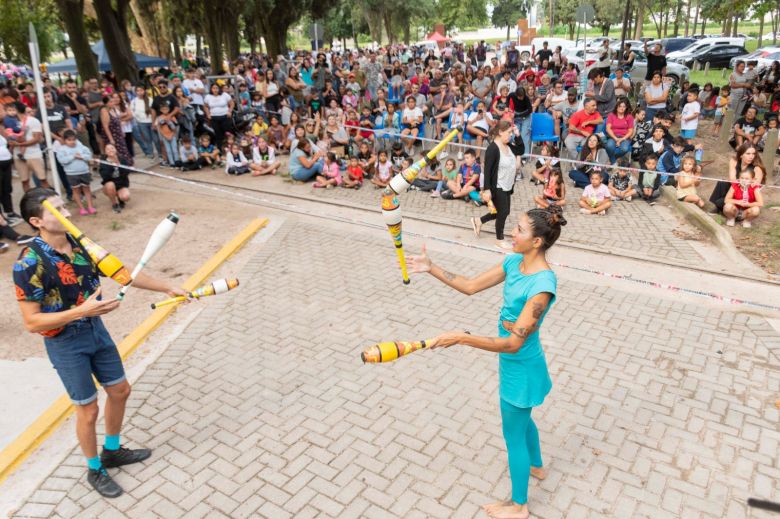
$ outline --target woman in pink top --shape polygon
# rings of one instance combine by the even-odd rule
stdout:
[[[614,164],[618,158],[630,152],[632,147],[632,137],[634,133],[634,121],[628,100],[625,98],[619,98],[612,113],[609,114],[606,121],[606,131],[608,138],[605,144],[605,148],[611,163]]]

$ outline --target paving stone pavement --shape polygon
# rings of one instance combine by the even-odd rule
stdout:
[[[83,459],[77,448],[45,480],[19,511],[17,517],[224,517],[453,518],[482,517],[479,506],[510,494],[498,407],[495,356],[463,347],[418,353],[386,365],[362,365],[358,356],[363,347],[381,339],[421,339],[444,329],[468,329],[475,333],[494,334],[501,293],[498,287],[468,299],[428,277],[415,277],[407,288],[401,284],[389,236],[290,220],[258,251],[239,274],[243,285],[231,294],[210,300],[204,310],[135,383],[123,438],[126,443],[151,447],[155,452],[148,462],[110,471],[127,492],[117,500],[102,499],[86,485]],[[531,483],[529,504],[534,517],[656,517],[711,518],[770,517],[745,507],[748,496],[780,501],[780,412],[773,403],[780,389],[780,338],[762,318],[561,279],[558,299],[541,331],[554,383],[553,392],[535,413],[549,478]],[[453,248],[448,254],[434,253],[436,261],[460,273],[474,273],[490,265],[461,255]]]
[[[567,204],[564,209],[568,223],[565,241],[596,251],[611,251],[667,261],[671,260],[699,263],[705,260],[686,240],[672,233],[679,225],[663,215],[657,207],[653,207],[640,200],[629,202],[615,202],[606,216],[588,216],[580,214],[578,203],[582,190],[574,188],[567,178]],[[379,214],[381,192],[368,183],[357,191],[350,189],[314,189],[310,183],[302,185],[285,183],[278,177],[251,178],[247,177],[229,177],[223,173],[210,170],[182,176],[206,179],[238,186],[260,189],[271,189],[277,192],[322,200],[328,200],[354,207],[364,208]],[[404,215],[440,223],[469,227],[469,217],[483,215],[487,210],[462,202],[431,198],[429,193],[410,191],[401,196],[401,208]],[[534,206],[533,197],[541,192],[541,187],[534,186],[528,181],[530,165],[526,165],[526,179],[517,181],[512,200],[512,213],[509,221],[515,221],[518,216]],[[493,223],[488,223],[483,230],[489,234],[494,233]]]

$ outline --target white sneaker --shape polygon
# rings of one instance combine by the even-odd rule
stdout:
[[[587,215],[589,215],[591,214],[590,210],[589,210],[585,208],[581,208],[580,211],[580,213]]]
[[[457,155],[457,158],[459,161],[464,159],[463,158],[464,156],[462,151],[459,151]]]
[[[631,202],[632,200],[632,196],[627,196],[624,200],[628,202]]]
[[[513,245],[509,242],[505,240],[497,241],[496,245],[498,248],[504,250],[502,251],[511,252],[513,249]]]
[[[603,211],[599,211],[597,214],[601,216],[605,216],[606,214],[606,210],[601,210]]]
[[[747,220],[744,220],[742,223],[743,228],[751,228],[752,226],[751,222]]]
[[[730,227],[734,227],[735,225],[735,220],[734,218],[730,218],[726,220],[726,225]]]
[[[440,158],[445,159],[449,156],[448,152],[445,150],[440,153]]]

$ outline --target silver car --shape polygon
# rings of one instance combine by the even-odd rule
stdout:
[[[766,46],[746,55],[738,56],[731,59],[728,67],[733,70],[737,61],[746,61],[744,62],[755,60],[757,64],[756,68],[759,72],[770,67],[774,61],[780,61],[780,46]]]
[[[629,73],[630,77],[635,81],[644,81],[647,71],[647,59],[644,53],[638,49],[632,49],[635,54],[634,64]],[[577,65],[580,70],[589,70],[596,61],[595,56],[588,56],[587,60],[583,58],[584,54],[582,49],[565,49],[564,53],[568,61]],[[666,74],[675,84],[679,84],[684,81],[688,80],[690,74],[690,70],[687,66],[673,62],[667,61]],[[618,59],[612,61],[611,70],[618,68]]]

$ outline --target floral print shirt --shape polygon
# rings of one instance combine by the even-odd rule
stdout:
[[[69,234],[72,247],[72,255],[61,254],[38,236],[34,241],[35,247],[29,246],[23,249],[13,268],[13,276],[17,300],[40,303],[42,312],[58,312],[68,310],[81,304],[100,287],[98,270],[85,251]],[[58,335],[64,327],[40,332],[42,336],[51,337]],[[38,248],[47,258],[41,258],[35,248]],[[57,269],[54,273],[52,266]]]

